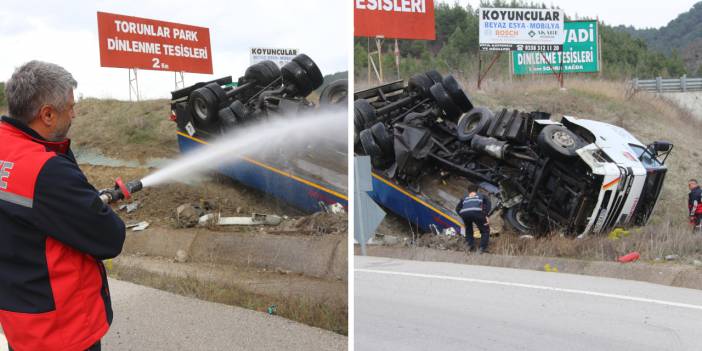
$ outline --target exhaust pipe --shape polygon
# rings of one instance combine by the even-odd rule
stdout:
[[[125,184],[119,176],[115,181],[115,185],[114,188],[103,189],[99,192],[99,196],[102,202],[105,204],[113,203],[124,199],[129,200],[132,193],[142,190],[143,186],[141,180],[137,180],[131,181]]]

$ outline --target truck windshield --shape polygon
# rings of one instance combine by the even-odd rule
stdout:
[[[645,148],[638,145],[629,144],[632,149],[635,153],[637,157],[643,164],[647,168],[657,168],[663,166],[650,152],[650,151]]]

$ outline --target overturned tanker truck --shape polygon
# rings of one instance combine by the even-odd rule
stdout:
[[[304,54],[300,54],[280,68],[272,61],[259,62],[247,68],[243,76],[234,82],[231,76],[197,84],[172,92],[170,119],[176,122],[179,147],[184,153],[207,144],[212,140],[233,129],[257,123],[263,123],[272,118],[294,118],[305,112],[321,109],[346,111],[348,98],[348,82],[344,79],[331,82],[322,89],[317,105],[306,98],[325,83],[323,75],[314,61]],[[315,145],[303,151],[283,150],[274,155],[252,157],[244,155],[236,162],[218,168],[219,172],[239,182],[264,192],[307,212],[315,212],[337,203],[347,207],[347,139],[331,138],[323,140],[321,145]],[[337,113],[340,123],[346,123],[346,113]]]
[[[548,113],[502,109],[494,113],[487,108],[474,106],[454,77],[431,71],[411,77],[407,85],[400,81],[356,92],[354,98],[355,154],[370,155],[373,168],[373,191],[369,193],[375,201],[423,230],[459,230],[462,223],[454,209],[469,183],[476,184],[492,197],[506,224],[519,233],[541,234],[556,230],[574,235],[607,232],[615,227],[646,224],[657,202],[666,173],[665,162],[673,146],[670,142],[656,141],[646,146],[624,129],[602,122],[565,116],[558,122],[551,120]]]

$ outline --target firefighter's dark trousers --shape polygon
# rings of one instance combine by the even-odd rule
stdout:
[[[490,232],[486,217],[482,211],[468,211],[461,214],[465,227],[467,244],[471,250],[475,248],[473,233],[473,224],[475,224],[481,234],[480,243],[480,248],[484,251],[488,249],[489,239]]]

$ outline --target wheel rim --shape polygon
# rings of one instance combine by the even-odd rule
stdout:
[[[194,103],[195,111],[195,112],[200,119],[205,120],[207,119],[207,114],[208,110],[206,105],[204,101],[200,99],[196,99]]]
[[[464,132],[469,133],[476,129],[480,122],[480,119],[478,118],[472,118],[466,125],[464,129]]]
[[[530,222],[528,218],[529,217],[524,214],[524,211],[523,211],[519,209],[515,210],[515,219],[517,223],[528,230],[532,230],[533,226]]]
[[[575,145],[575,141],[574,139],[570,134],[563,131],[557,131],[553,133],[552,139],[556,145],[557,145],[563,148],[567,148],[571,147]]]

